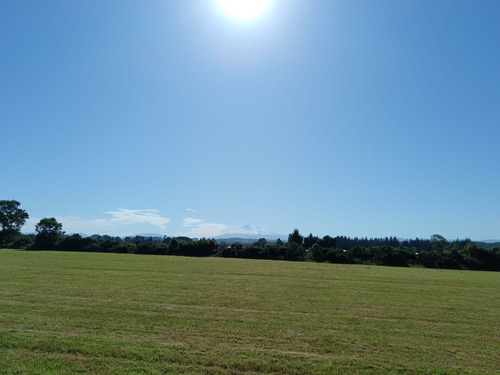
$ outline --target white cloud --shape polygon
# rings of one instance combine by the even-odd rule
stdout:
[[[146,209],[138,209],[134,210],[128,209],[120,209],[116,211],[104,212],[107,214],[112,216],[111,221],[122,224],[133,224],[144,223],[156,226],[162,230],[166,230],[166,226],[170,221],[170,219],[162,217],[158,214],[158,210]]]
[[[248,224],[235,228],[236,232],[234,233],[244,234],[263,235],[272,235],[273,233],[267,231],[257,226],[252,226]]]
[[[258,236],[269,235],[273,233],[264,230],[259,227],[248,225],[241,226],[235,225],[230,225],[219,223],[211,223],[207,222],[203,219],[189,217],[182,220],[182,227],[187,230],[177,234],[178,235],[186,236],[194,238],[209,237],[216,237],[226,235]]]
[[[183,221],[182,226],[185,227],[189,227],[202,224],[204,221],[203,219],[189,218],[184,218]]]
[[[90,219],[73,216],[56,216],[56,219],[63,224],[63,230],[67,233],[83,233],[89,235],[96,234],[118,236],[124,236],[135,235],[143,233],[154,233],[179,236],[187,236],[193,238],[200,238],[204,237],[209,238],[227,235],[232,236],[252,236],[257,237],[269,234],[273,234],[258,227],[249,225],[231,225],[220,223],[208,222],[204,219],[189,217],[172,222],[169,218],[162,217],[158,210],[150,209],[117,209],[112,211],[104,212],[106,216],[102,218]],[[23,232],[30,233],[35,231],[35,226],[41,219],[40,218],[33,218],[28,219],[26,224],[23,228]]]
[[[121,236],[132,235],[149,232],[165,232],[171,220],[159,215],[158,210],[144,209],[119,209],[114,211],[105,212],[105,214],[112,216],[107,218],[88,219],[72,216],[56,217],[57,220],[63,224],[63,230],[67,233],[102,234]],[[23,228],[23,232],[35,232],[35,226],[40,220],[40,218],[30,218]]]
[[[193,209],[189,208],[185,208],[187,209],[185,210],[193,213],[197,213],[197,211]]]
[[[179,235],[191,237],[195,238],[208,237],[215,237],[223,234],[228,231],[230,227],[228,225],[220,223],[206,223],[204,219],[189,218],[185,218],[182,225],[184,228],[188,228],[187,232],[180,233]]]

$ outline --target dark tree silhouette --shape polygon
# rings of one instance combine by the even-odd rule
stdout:
[[[20,208],[20,202],[13,200],[0,200],[0,224],[1,228],[0,235],[0,244],[6,243],[15,240],[20,234],[20,230],[21,228],[29,217],[28,213],[24,210]]]
[[[318,243],[319,239],[317,236],[313,236],[311,232],[309,235],[310,236],[305,237],[303,243],[304,247],[307,249],[311,248],[314,244]]]
[[[46,250],[51,249],[55,249],[60,242],[62,241],[64,233],[62,230],[62,224],[57,221],[54,217],[49,218],[45,218],[41,219],[39,223],[35,227],[37,234],[35,238],[35,242],[34,247],[37,249],[41,249]]]
[[[303,243],[303,236],[301,235],[300,234],[298,229],[294,229],[294,231],[288,235],[288,242],[291,243],[295,243],[299,245],[302,245]]]
[[[318,243],[320,247],[331,249],[336,248],[337,240],[334,238],[328,235],[325,235]]]

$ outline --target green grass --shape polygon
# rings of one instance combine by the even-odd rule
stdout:
[[[107,374],[255,374],[259,373],[296,374],[375,373],[430,374],[499,373],[500,366],[500,275],[496,273],[412,268],[394,268],[213,258],[207,259],[153,256],[0,250],[0,374],[72,374],[76,373]]]

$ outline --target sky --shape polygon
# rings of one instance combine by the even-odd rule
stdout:
[[[435,233],[449,238],[500,239],[500,26],[500,2],[496,0],[273,0],[263,14],[251,19],[237,19],[226,13],[217,0],[22,0],[0,2],[0,141],[2,152],[0,199],[16,199],[31,216],[22,231],[31,232],[42,217],[57,217],[67,233],[126,235],[149,233],[210,237],[237,233],[286,235],[297,227],[302,234],[372,237],[428,238]]]

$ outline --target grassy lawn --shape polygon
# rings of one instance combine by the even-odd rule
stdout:
[[[75,373],[110,374],[130,373],[159,374],[241,374],[271,373],[282,374],[388,373],[429,374],[500,373],[500,273],[484,272],[376,267],[214,258],[192,258],[153,256],[0,250],[0,374],[71,374]]]

